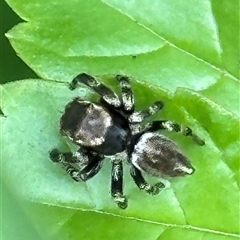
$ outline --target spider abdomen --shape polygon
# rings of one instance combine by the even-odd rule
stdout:
[[[142,170],[154,176],[160,177],[165,175],[166,176],[170,176],[172,177],[185,175],[194,173],[194,169],[190,162],[184,154],[182,154],[177,145],[169,139],[161,134],[157,133],[152,133],[148,132],[143,134],[138,140],[138,141],[135,145],[131,158],[132,163],[140,170]]]

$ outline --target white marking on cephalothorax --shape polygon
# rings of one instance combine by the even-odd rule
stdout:
[[[72,101],[77,101],[78,102],[82,105],[83,104],[87,105],[91,104],[91,102],[86,100],[83,100],[79,98],[76,98]],[[70,103],[70,105],[71,105],[71,104]],[[69,105],[69,107],[70,107],[70,106]]]
[[[92,104],[92,108],[90,109],[89,107],[89,111],[88,114],[91,114],[90,111],[94,111],[92,110],[97,109],[100,114],[101,117],[104,118],[104,125],[106,129],[110,126],[112,125],[112,120],[108,112],[106,111],[103,112],[102,109],[103,108],[95,104]]]
[[[79,144],[85,146],[98,146],[102,144],[105,140],[105,136],[108,130],[108,129],[112,124],[112,119],[110,115],[104,108],[99,106],[95,104],[91,104],[89,108],[87,110],[86,116],[82,121],[82,123],[77,130],[77,139],[73,139]]]
[[[95,138],[94,140],[90,140],[91,145],[101,145],[104,141],[105,139],[102,137],[98,137],[100,138]]]
[[[80,145],[85,146],[90,146],[88,145],[93,146],[97,146],[101,145],[104,141],[105,139],[102,137],[98,137],[100,138],[95,137],[95,138],[91,140],[90,139],[87,143],[86,140],[84,140],[78,139],[74,141]]]

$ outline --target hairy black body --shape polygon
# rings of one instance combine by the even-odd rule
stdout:
[[[72,139],[75,143],[92,149],[100,154],[107,155],[113,155],[126,149],[128,144],[130,144],[131,140],[131,131],[125,118],[119,113],[113,110],[108,106],[102,106],[96,103],[93,103],[76,98],[71,102],[67,106],[64,114],[61,119],[61,131],[63,135],[66,135]]]
[[[75,89],[79,83],[85,84],[101,96],[100,101],[95,103],[77,98],[68,103],[62,116],[60,122],[60,132],[72,140],[75,144],[79,146],[79,150],[75,153],[63,153],[55,149],[50,152],[50,156],[53,161],[61,163],[66,170],[75,181],[85,181],[97,174],[101,168],[103,160],[105,156],[111,156],[112,165],[111,184],[111,194],[114,201],[123,209],[127,207],[127,200],[123,193],[123,171],[122,160],[127,159],[130,165],[130,173],[137,186],[142,190],[154,195],[159,193],[160,189],[165,186],[160,182],[152,186],[145,181],[142,175],[142,171],[157,177],[166,175],[172,177],[181,176],[194,173],[194,169],[187,157],[183,155],[175,143],[163,135],[159,133],[159,130],[164,130],[180,132],[186,136],[189,136],[201,146],[205,143],[194,134],[190,128],[169,120],[162,120],[154,121],[145,125],[141,124],[144,120],[162,109],[163,105],[163,101],[157,101],[146,109],[138,112],[134,110],[134,99],[128,77],[121,75],[116,76],[122,90],[122,96],[120,98],[106,86],[100,83],[92,76],[82,73],[77,76],[70,84],[70,89]]]

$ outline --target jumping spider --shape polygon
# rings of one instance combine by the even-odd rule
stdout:
[[[130,166],[130,173],[138,188],[145,191],[150,194],[155,195],[165,186],[161,182],[152,186],[145,181],[140,171],[142,171],[157,177],[164,175],[172,177],[185,175],[194,173],[194,169],[189,160],[179,150],[176,144],[166,137],[157,131],[165,129],[169,131],[181,132],[184,136],[189,136],[200,145],[205,144],[202,140],[194,134],[190,128],[169,120],[159,120],[143,125],[143,121],[163,108],[163,101],[158,101],[154,103],[146,109],[141,111],[135,111],[133,93],[127,76],[121,75],[116,76],[122,91],[122,96],[118,97],[114,92],[91,76],[81,72],[70,84],[70,90],[75,89],[79,83],[85,84],[101,96],[100,100],[96,103],[76,98],[66,105],[65,111],[60,120],[60,132],[74,142],[79,148],[77,152],[61,152],[55,149],[50,152],[50,157],[52,161],[60,163],[65,169],[68,174],[77,182],[86,181],[96,175],[102,167],[102,163],[105,156],[111,156],[112,169],[111,170],[111,196],[120,208],[125,209],[127,206],[127,200],[123,193],[123,169],[122,160],[127,159]]]

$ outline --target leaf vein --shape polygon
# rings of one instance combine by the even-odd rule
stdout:
[[[179,50],[201,62],[202,62],[216,70],[220,71],[221,73],[233,78],[233,79],[238,80],[240,80],[225,69],[219,67],[201,58],[186,50],[179,47],[175,44],[171,42],[157,33],[152,30],[148,27],[141,23],[140,23],[133,17],[128,14],[125,13],[119,9],[113,6],[108,3],[104,2],[104,0],[100,0],[102,3],[108,6],[122,14],[127,17],[131,20],[133,21],[141,27],[142,27],[150,32],[161,39],[161,40],[165,42],[165,44],[169,44],[170,46],[175,48]]]
[[[72,209],[79,210],[85,212],[93,212],[95,213],[108,215],[113,217],[122,218],[120,219],[134,220],[140,222],[148,223],[151,224],[164,226],[170,228],[174,228],[187,229],[194,230],[207,233],[211,233],[219,235],[229,236],[239,238],[240,236],[240,234],[236,233],[222,232],[224,231],[215,230],[207,228],[200,227],[192,225],[180,224],[167,223],[154,221],[155,220],[149,220],[136,217],[123,216],[121,215],[94,209],[87,209],[81,208],[69,207],[63,206],[70,209]],[[49,204],[47,205],[53,206],[62,207],[61,205]]]

